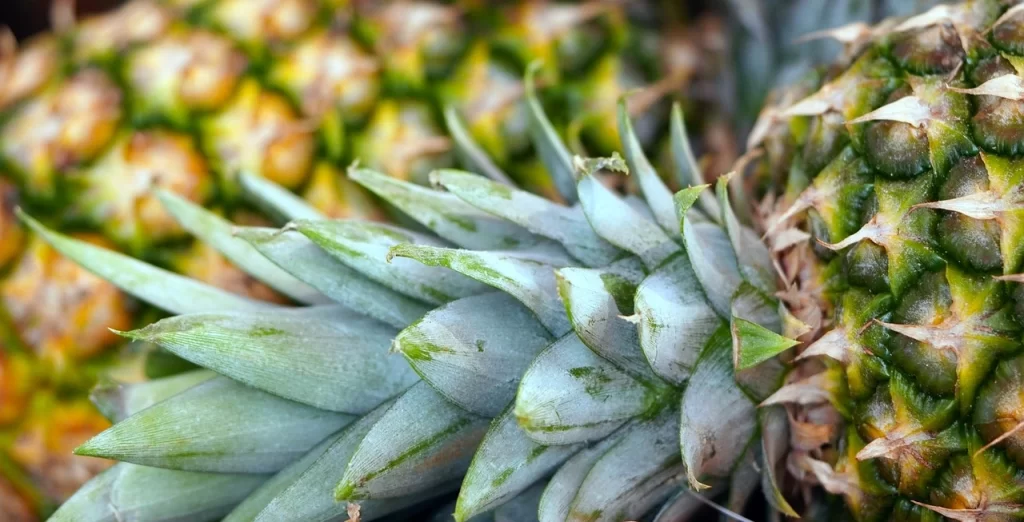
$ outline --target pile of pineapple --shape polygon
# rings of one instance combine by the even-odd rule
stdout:
[[[487,165],[534,192],[557,198],[559,193],[530,144],[522,78],[528,64],[539,60],[537,79],[548,105],[557,108],[559,126],[572,134],[577,150],[606,155],[618,146],[614,110],[618,97],[632,89],[642,89],[631,102],[645,145],[658,150],[667,120],[664,97],[690,89],[696,77],[711,78],[719,58],[701,64],[698,58],[722,52],[710,23],[685,28],[657,19],[653,4],[631,5],[603,2],[564,4],[535,2],[500,7],[483,3],[348,2],[333,0],[134,0],[104,15],[75,19],[73,2],[54,2],[54,32],[16,43],[5,33],[0,48],[0,498],[2,517],[30,520],[52,508],[108,464],[98,460],[71,456],[71,450],[110,424],[89,402],[85,394],[97,379],[124,382],[169,375],[193,366],[146,343],[125,344],[109,329],[126,330],[149,323],[163,314],[76,265],[18,223],[13,210],[19,206],[75,238],[125,253],[242,296],[285,305],[295,298],[245,273],[214,248],[191,237],[156,198],[157,190],[167,190],[242,225],[265,225],[272,217],[246,200],[238,178],[243,172],[288,188],[325,217],[380,220],[399,215],[344,174],[353,161],[401,179],[425,184],[431,170],[460,164],[453,138],[460,132],[478,144],[472,154],[489,157]],[[729,138],[717,138],[720,153],[707,156],[728,159],[733,152]]]
[[[174,20],[211,33],[180,40],[175,51],[206,38],[230,40],[200,46],[211,62],[200,103],[168,73],[171,64],[203,62],[145,52],[182,28],[143,10],[102,30],[58,16],[64,41],[62,79],[12,105],[0,142],[27,210],[7,213],[8,236],[35,234],[4,287],[122,306],[144,302],[170,317],[129,316],[89,303],[75,325],[40,298],[5,305],[16,343],[5,369],[0,415],[21,421],[42,345],[51,351],[47,380],[72,368],[68,342],[123,338],[148,347],[147,367],[166,370],[134,381],[129,366],[93,391],[92,402],[113,425],[75,448],[83,463],[66,474],[85,477],[106,458],[118,462],[84,484],[53,516],[54,521],[248,520],[673,521],[732,518],[880,521],[1024,520],[1024,16],[1024,4],[1009,0],[976,0],[814,33],[842,48],[839,60],[777,91],[749,133],[746,152],[734,162],[697,162],[680,105],[658,111],[659,99],[712,77],[743,81],[744,59],[729,69],[683,45],[663,26],[648,42],[632,3],[518,5],[501,17],[485,5],[320,5],[304,11],[298,2],[243,2],[211,1],[185,7]],[[777,13],[754,1],[737,14],[738,25],[767,43]],[[305,48],[309,38],[348,36],[343,66]],[[0,498],[32,503],[28,478],[11,472]],[[652,42],[663,54],[646,81],[625,71],[643,62]],[[260,293],[229,289],[213,274],[229,272]],[[40,426],[89,416],[86,406],[79,415],[42,413]],[[701,127],[698,152],[714,150],[715,130]],[[139,139],[119,137],[122,114],[131,115]],[[31,85],[31,71],[14,68],[9,86]],[[156,142],[162,159],[128,159]],[[205,262],[167,252],[203,249]],[[67,227],[91,225],[95,234],[75,237]],[[415,117],[397,100],[426,103]],[[472,38],[468,27],[488,27],[489,39]],[[62,329],[31,327],[59,316]],[[75,84],[74,101],[55,95]],[[54,275],[22,277],[48,266]]]

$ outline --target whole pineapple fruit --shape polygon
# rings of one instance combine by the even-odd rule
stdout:
[[[765,109],[750,142],[763,153],[759,167],[768,185],[786,187],[782,196],[762,208],[770,243],[786,252],[777,259],[787,282],[782,299],[797,310],[817,339],[802,351],[788,384],[768,402],[787,405],[794,432],[803,434],[789,460],[789,468],[844,499],[857,521],[1020,520],[1024,515],[1021,390],[1022,264],[1024,260],[1024,164],[1020,158],[1024,143],[1024,92],[1020,75],[1024,10],[1017,2],[978,1],[937,7],[913,17],[836,29],[829,34],[846,45],[845,59],[780,97],[781,104]]]
[[[334,0],[136,0],[108,13],[76,20],[70,2],[58,2],[53,32],[16,45],[6,32],[0,42],[0,321],[2,348],[0,397],[0,451],[25,469],[5,465],[0,472],[22,492],[33,477],[46,495],[24,495],[33,505],[62,499],[68,487],[49,487],[47,477],[85,479],[92,463],[69,457],[60,445],[32,445],[37,449],[57,448],[67,466],[52,466],[56,456],[18,450],[20,441],[37,441],[47,411],[78,404],[83,392],[112,361],[111,350],[120,344],[106,328],[126,329],[152,319],[154,311],[72,264],[16,225],[12,210],[19,204],[52,226],[238,294],[278,304],[310,297],[277,280],[262,281],[234,267],[238,255],[189,240],[189,231],[206,225],[175,220],[154,195],[158,189],[177,194],[239,224],[260,224],[238,181],[242,172],[286,186],[326,216],[382,219],[395,212],[344,175],[343,167],[355,160],[395,177],[425,183],[430,170],[460,162],[494,172],[500,168],[526,188],[555,197],[572,188],[570,180],[557,188],[546,175],[529,141],[522,75],[530,61],[542,58],[543,91],[554,105],[574,106],[555,123],[574,130],[576,146],[604,154],[617,140],[618,129],[604,122],[620,93],[646,85],[647,100],[631,108],[642,120],[644,145],[655,147],[668,112],[654,101],[713,73],[714,59],[697,63],[700,35],[663,31],[645,6],[605,2],[563,3],[531,2],[506,8],[485,3],[345,2]],[[107,421],[95,415],[71,431],[83,439]],[[455,147],[454,138],[464,134],[479,144],[470,149]],[[163,373],[184,365],[173,359]]]

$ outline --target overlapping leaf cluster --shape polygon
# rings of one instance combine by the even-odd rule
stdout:
[[[729,203],[729,176],[718,179],[714,196],[706,187],[690,151],[680,109],[672,114],[676,174],[685,189],[673,195],[643,154],[622,103],[619,122],[624,158],[572,158],[537,103],[528,77],[531,138],[568,207],[512,187],[464,133],[453,132],[466,165],[489,176],[454,170],[435,171],[430,189],[353,166],[349,177],[420,223],[420,230],[353,220],[325,220],[296,197],[262,179],[242,175],[248,198],[290,221],[281,229],[238,227],[170,193],[160,193],[161,202],[185,228],[220,251],[245,271],[306,306],[284,307],[251,301],[47,230],[27,216],[22,218],[57,249],[137,297],[178,315],[124,335],[154,343],[205,368],[168,379],[99,390],[94,399],[117,424],[79,448],[78,453],[123,461],[85,486],[54,516],[54,520],[201,520],[227,515],[226,520],[327,520],[344,517],[348,502],[358,502],[363,520],[372,520],[457,489],[456,521],[536,511],[540,521],[633,519],[660,508],[657,520],[681,520],[701,506],[701,495],[728,492],[728,507],[738,511],[760,485],[778,510],[793,513],[779,493],[775,477],[788,439],[784,411],[757,406],[780,385],[785,367],[773,357],[793,344],[778,335],[781,323],[770,256],[755,234],[739,222]],[[615,171],[635,175],[644,197],[619,196],[598,179]]]

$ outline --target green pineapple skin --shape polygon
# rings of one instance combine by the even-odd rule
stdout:
[[[1013,88],[966,92],[997,78],[1016,81],[1024,42],[1024,13],[1007,1],[947,5],[953,21],[932,11],[906,22],[900,18],[868,40],[853,43],[855,54],[828,69],[814,87],[793,91],[784,103],[762,114],[775,122],[757,145],[767,153],[757,168],[768,185],[785,186],[783,207],[797,205],[817,260],[817,275],[806,282],[835,310],[826,342],[835,349],[817,360],[842,367],[829,384],[850,431],[831,440],[840,450],[830,458],[836,476],[854,486],[845,488],[826,480],[826,489],[844,496],[857,521],[927,521],[978,515],[970,520],[1019,520],[1024,499],[1024,436],[1012,431],[1024,417],[1021,376],[1022,288],[1013,276],[1024,270],[1023,188],[1024,184],[1024,105]]]

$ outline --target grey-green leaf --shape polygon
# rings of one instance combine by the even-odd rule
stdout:
[[[634,130],[628,111],[626,100],[623,98],[618,101],[618,127],[624,155],[630,171],[636,178],[646,200],[657,222],[666,232],[674,237],[680,233],[679,222],[676,215],[672,192],[666,186],[648,159]]]
[[[682,384],[691,374],[701,352],[713,333],[722,325],[722,320],[710,306],[686,255],[677,255],[668,261],[642,282],[636,293],[635,307],[638,323],[639,342],[650,365],[659,376],[677,385]]]
[[[601,269],[565,268],[558,271],[559,292],[574,330],[583,342],[593,351],[641,381],[654,381],[658,380],[645,360],[639,346],[636,325],[623,317],[633,312],[633,295],[637,286],[643,278],[643,267],[637,258],[630,257]]]
[[[638,422],[623,434],[621,438],[597,459],[581,485],[570,508],[569,520],[588,519],[597,522],[617,522],[623,520],[636,520],[670,496],[678,488],[683,472],[678,450],[678,414],[675,408],[667,408],[650,420]]]
[[[650,270],[656,267],[669,257],[681,249],[660,226],[641,215],[622,199],[613,193],[593,176],[596,172],[583,162],[576,161],[579,174],[578,191],[581,206],[595,232],[610,243],[639,257]]]
[[[546,483],[538,483],[523,492],[494,510],[494,522],[538,522],[538,511],[540,499],[546,487]]]
[[[252,474],[214,474],[161,469],[121,463],[108,469],[85,484],[50,517],[50,522],[202,522],[218,520],[266,480],[269,476]]]
[[[267,473],[276,472],[299,458],[326,437],[356,419],[352,415],[321,410],[281,398],[220,376],[206,381],[135,414],[97,435],[76,449],[75,454],[113,459],[148,466],[180,470],[225,473]]]
[[[452,404],[425,383],[419,383],[403,394],[371,429],[360,443],[348,464],[335,492],[335,498],[342,500],[381,499],[399,497],[428,491],[458,479],[468,468],[474,451],[487,430],[488,420],[468,412]]]
[[[437,391],[456,404],[471,412],[488,417],[497,416],[515,396],[520,377],[535,356],[552,341],[552,337],[531,311],[509,295],[502,293],[492,293],[460,299],[442,306],[398,334],[393,343],[393,349],[403,354],[418,374]]]
[[[463,481],[455,511],[455,522],[462,522],[502,504],[522,492],[547,475],[575,453],[581,449],[581,445],[546,446],[537,443],[528,437],[519,425],[510,406],[506,411],[494,420],[475,455]]]
[[[711,223],[692,223],[687,219],[682,219],[683,236],[687,254],[692,268],[703,289],[709,303],[720,316],[729,318],[731,309],[731,300],[742,282],[734,253],[724,230]]]
[[[530,137],[539,157],[551,176],[556,187],[564,199],[571,204],[577,200],[576,187],[571,158],[569,151],[558,135],[546,114],[536,94],[534,75],[540,64],[534,63],[528,66],[524,82],[528,116]]]
[[[670,120],[671,150],[676,173],[681,186],[686,187],[702,185],[707,183],[706,179],[697,162],[691,149],[681,106],[678,102],[673,104]],[[711,219],[718,221],[720,214],[720,210],[714,196],[706,192],[699,193],[700,206]]]
[[[352,413],[364,413],[413,384],[418,378],[401,357],[389,356],[387,349],[396,331],[386,325],[338,306],[328,306],[267,313],[248,313],[195,314],[172,317],[127,334],[132,338],[154,342],[186,359],[246,384],[282,397],[323,409]]]
[[[732,175],[724,175],[719,178],[716,184],[716,193],[721,212],[721,220],[724,224],[735,254],[739,264],[740,271],[745,280],[763,292],[770,293],[776,290],[775,269],[767,247],[753,230],[742,225],[733,211],[729,198],[729,185]]]
[[[425,304],[371,280],[331,256],[298,231],[283,231],[275,229],[251,227],[242,227],[237,230],[237,235],[250,243],[264,256],[285,270],[306,282],[333,300],[359,312],[397,328],[403,328],[423,316],[431,308]]]
[[[281,309],[275,305],[246,298],[148,264],[128,256],[72,238],[48,229],[19,209],[18,215],[29,227],[58,251],[98,276],[140,299],[169,312],[177,314],[225,310],[252,311]]]
[[[347,502],[335,502],[333,493],[338,474],[347,464],[359,443],[393,403],[388,402],[328,438],[309,452],[302,458],[278,473],[234,509],[222,522],[327,522],[346,518]],[[361,520],[367,521],[377,519],[438,494],[448,492],[447,488],[439,488],[424,495],[412,495],[379,501],[367,500],[359,502]]]
[[[741,457],[756,431],[756,406],[733,379],[729,331],[724,325],[709,341],[696,366],[682,397],[680,428],[680,446],[690,486],[698,490],[707,488],[702,479],[728,477]]]
[[[327,218],[323,214],[297,195],[265,178],[247,173],[241,173],[237,179],[242,189],[242,194],[244,199],[276,219],[278,223],[284,223],[294,220],[304,219],[309,220],[321,220]]]
[[[542,444],[566,444],[596,440],[606,436],[631,418],[644,412],[652,403],[651,392],[637,380],[591,350],[573,333],[565,336],[543,351],[524,373],[516,399],[514,413],[520,424],[531,438]]]
[[[234,236],[234,224],[227,220],[180,196],[165,190],[158,190],[157,195],[163,206],[184,229],[215,249],[240,269],[278,291],[302,303],[311,304],[324,304],[331,301],[312,287],[283,270],[262,255],[245,240]]]
[[[474,251],[410,244],[400,244],[391,249],[390,256],[410,258],[432,267],[445,267],[501,290],[517,299],[529,308],[553,335],[559,336],[569,331],[570,327],[557,293],[554,269],[569,263],[568,259],[527,253]]]
[[[349,177],[376,194],[443,238],[463,248],[485,250],[508,250],[535,247],[561,249],[560,245],[550,240],[533,234],[515,224],[482,211],[463,201],[455,195],[407,182],[367,169],[350,169]]]
[[[758,413],[761,426],[761,452],[760,475],[762,488],[769,503],[778,511],[790,517],[798,519],[799,515],[782,494],[779,484],[779,479],[789,447],[789,421],[785,407],[778,405],[769,405],[759,409]]]
[[[116,423],[138,412],[214,377],[217,373],[203,369],[199,369],[181,373],[173,376],[136,383],[103,383],[96,386],[90,393],[90,399],[106,418]]]
[[[482,293],[487,287],[460,274],[439,268],[430,267],[414,261],[401,259],[393,260],[388,258],[389,248],[405,243],[435,246],[446,246],[443,242],[432,237],[388,225],[350,220],[332,221],[296,221],[290,225],[304,234],[320,247],[342,262],[368,277],[398,292],[434,305],[438,305],[459,298]]]
[[[653,522],[686,522],[697,519],[693,518],[701,509],[705,507],[705,503],[697,496],[701,495],[686,489],[677,493],[664,504],[655,517]]]
[[[596,462],[612,447],[617,444],[629,429],[629,425],[594,444],[579,451],[564,464],[552,477],[542,495],[538,508],[538,514],[541,522],[565,522],[568,518],[572,504],[580,488]]]
[[[486,212],[517,224],[533,233],[553,240],[563,245],[570,254],[587,266],[604,266],[621,256],[622,252],[601,238],[594,232],[579,206],[565,207],[528,192],[511,188],[469,173],[446,169],[437,171],[431,174],[432,181],[440,185],[466,202]]]
[[[452,106],[446,106],[444,110],[444,118],[450,134],[455,145],[455,152],[462,165],[466,168],[479,173],[497,182],[514,186],[514,182],[509,177],[488,155],[475,141],[465,125],[456,108]]]

